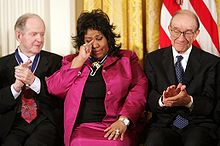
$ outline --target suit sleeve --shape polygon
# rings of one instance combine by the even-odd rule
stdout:
[[[42,77],[39,77],[41,82],[41,87],[40,94],[42,95],[46,95],[44,94],[48,95],[48,88],[46,84],[46,81],[48,77],[49,77],[58,70],[59,70],[61,66],[62,58],[61,56],[54,56],[51,58],[49,59],[54,61],[50,62],[49,63],[48,67],[49,66],[47,70],[46,75],[42,75]]]
[[[16,106],[17,100],[16,101],[11,92],[11,91],[10,87],[12,83],[10,82],[12,82],[11,78],[11,74],[9,72],[7,68],[3,68],[4,64],[4,62],[2,61],[0,61],[0,114],[1,114],[9,110],[10,110]],[[9,79],[10,77],[10,81]]]
[[[214,60],[213,59],[213,63],[210,58],[210,61],[212,65],[208,65],[206,68],[204,64],[204,70],[201,70],[199,71],[203,73],[203,77],[198,75],[194,77],[194,80],[197,81],[198,86],[196,88],[196,85],[194,84],[189,84],[190,88],[189,88],[188,92],[193,98],[193,107],[191,113],[192,115],[203,116],[209,116],[212,114],[217,101],[216,102],[219,90],[218,83],[216,83],[219,77],[218,67],[219,61],[218,62]]]
[[[5,112],[15,107],[17,102],[13,96],[10,89],[10,86],[6,87],[0,89],[0,114]]]
[[[214,118],[219,125],[220,123],[220,63],[218,63],[217,68],[217,72],[216,87],[216,95],[217,99],[216,100],[216,104],[214,112]]]
[[[66,58],[65,57],[62,61],[62,67],[46,80],[46,83],[48,88],[48,92],[51,94],[61,98],[65,98],[66,95],[68,91],[72,85],[75,81],[75,80],[78,76],[79,71],[80,73],[81,68],[71,68],[71,62],[67,62]]]

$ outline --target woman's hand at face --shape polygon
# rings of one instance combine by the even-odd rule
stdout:
[[[88,58],[90,55],[92,50],[92,46],[94,41],[93,40],[88,43],[86,43],[81,46],[80,47],[78,56],[73,59],[71,66],[71,68],[76,68],[81,67]]]
[[[107,133],[103,136],[106,138],[108,138],[108,140],[117,140],[115,139],[120,138],[121,142],[122,140],[123,142],[125,131],[126,133],[127,127],[122,121],[118,120],[115,122],[103,131]]]
[[[79,57],[84,60],[86,61],[90,55],[92,50],[92,46],[94,41],[93,40],[88,43],[86,43],[81,46],[80,45],[79,53],[78,57]]]

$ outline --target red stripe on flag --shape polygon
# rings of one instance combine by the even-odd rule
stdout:
[[[203,25],[209,34],[211,38],[213,43],[220,53],[219,47],[218,30],[217,25],[214,20],[210,12],[209,11],[209,10],[205,4],[202,0],[190,0],[190,2],[191,4],[198,16]]]
[[[163,3],[166,8],[172,17],[174,15],[176,11],[180,10],[182,8],[173,0],[163,0]],[[160,48],[163,48],[171,45],[171,42],[168,36],[164,30],[163,29],[161,25],[160,26],[160,42],[159,40],[160,44]],[[161,13],[163,13],[162,11]]]
[[[171,15],[172,17],[174,15],[176,11],[180,10],[181,8],[176,2],[175,0],[163,0],[163,2],[165,6]]]
[[[198,42],[197,41],[196,39],[193,43],[193,45],[197,47],[197,48],[201,48]]]
[[[169,38],[166,33],[160,25],[160,41],[159,39],[160,44],[160,48],[163,48],[171,45],[171,42]]]

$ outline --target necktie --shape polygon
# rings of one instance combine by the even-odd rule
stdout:
[[[182,66],[181,61],[183,58],[181,55],[180,56],[176,56],[177,60],[177,62],[175,64],[175,70],[178,83],[181,83],[182,81],[183,76],[184,72],[184,70]]]
[[[178,83],[181,83],[182,81],[183,76],[184,72],[184,70],[182,66],[181,61],[183,58],[181,55],[180,56],[176,56],[177,60],[177,62],[175,64],[175,68],[176,76]],[[180,115],[177,115],[174,121],[173,120],[173,125],[178,128],[181,129],[182,129],[188,125],[189,124],[188,120]]]
[[[22,99],[21,115],[21,116],[26,122],[31,123],[37,116],[37,105],[35,101],[32,96],[32,92],[34,92],[30,89],[26,89],[23,94]]]
[[[37,105],[35,100],[32,95],[33,91],[30,89],[24,89],[22,93],[22,101],[21,112],[21,116],[26,122],[31,123],[37,116]],[[39,63],[40,58],[40,54],[36,54],[32,63],[32,66],[30,68],[32,72],[36,72],[34,71],[36,70]],[[17,48],[15,52],[15,56],[16,60],[18,63],[19,64],[20,64],[24,63],[19,53],[19,48]]]
[[[185,118],[180,115],[177,115],[174,121],[173,120],[173,125],[178,128],[181,129],[182,129],[188,125],[189,123],[189,121]]]

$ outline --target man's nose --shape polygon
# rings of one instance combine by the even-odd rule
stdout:
[[[183,40],[183,39],[186,40],[188,39],[186,38],[184,32],[181,32],[180,36],[177,38]]]

